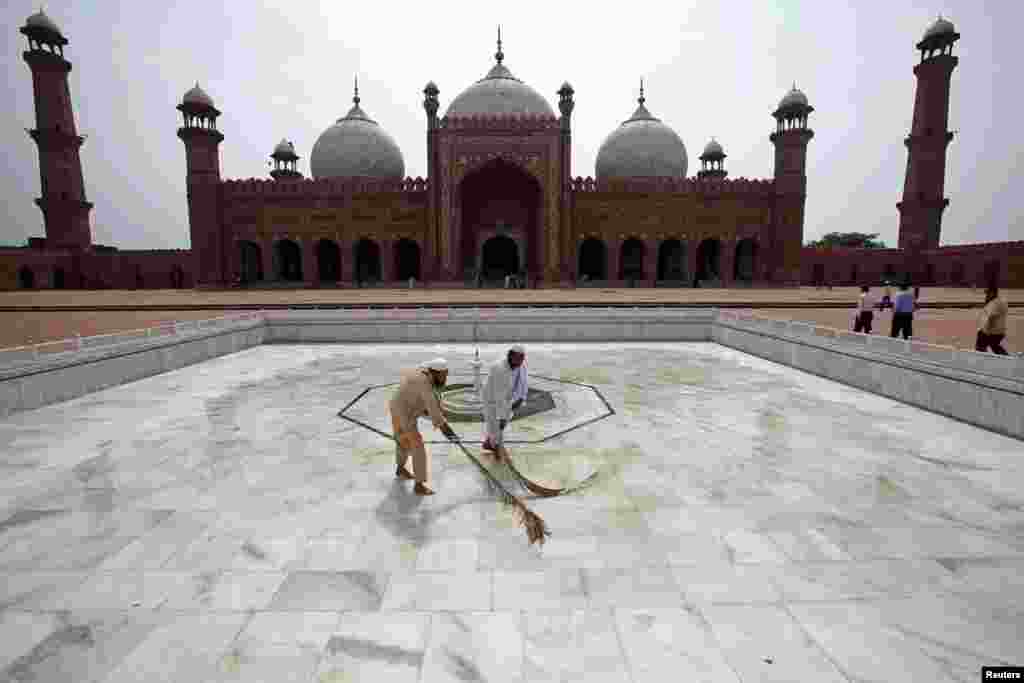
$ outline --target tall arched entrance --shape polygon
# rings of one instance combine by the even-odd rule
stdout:
[[[179,264],[172,267],[170,276],[172,288],[179,289],[184,288],[185,276],[185,272]]]
[[[644,276],[644,248],[643,244],[639,239],[633,238],[629,238],[622,244],[620,254],[620,270],[619,279],[624,280],[642,280]]]
[[[355,246],[354,251],[355,277],[357,282],[379,282],[382,278],[382,269],[380,247],[375,241],[363,237]]]
[[[517,165],[502,159],[495,159],[468,174],[457,188],[460,202],[460,234],[457,245],[460,271],[463,277],[474,274],[485,279],[495,279],[525,271],[535,273],[540,271],[542,194],[540,184],[527,172]]]
[[[239,256],[240,270],[239,274],[242,284],[259,281],[263,280],[262,259],[261,249],[257,243],[250,241],[241,241],[239,244]]]
[[[341,258],[340,249],[334,241],[327,239],[322,239],[318,241],[316,249],[317,253],[318,273],[320,282],[338,282],[341,278]]]
[[[395,269],[397,281],[406,281],[410,278],[421,279],[420,264],[420,249],[417,243],[409,239],[403,238],[398,241],[395,245]]]
[[[35,285],[35,277],[33,271],[26,266],[24,266],[18,270],[18,277],[19,287],[23,289],[32,289]]]
[[[697,271],[696,278],[700,281],[717,281],[721,279],[720,268],[720,259],[721,243],[716,239],[704,239],[699,245],[697,252]]]
[[[676,239],[662,241],[658,251],[658,260],[657,281],[682,281],[686,279],[686,267],[685,248],[681,241]]]
[[[300,247],[292,240],[285,239],[277,242],[275,246],[275,261],[277,278],[282,281],[299,282],[303,279]]]
[[[744,283],[749,284],[754,281],[756,273],[757,245],[755,241],[750,238],[746,238],[739,241],[736,246],[734,266],[734,280],[739,283]]]
[[[481,274],[484,281],[502,280],[509,275],[514,275],[520,272],[519,247],[513,239],[505,235],[498,235],[488,239],[484,244],[482,251]]]
[[[578,277],[582,279],[603,281],[607,279],[607,251],[605,243],[595,238],[588,238],[580,245],[578,271]]]

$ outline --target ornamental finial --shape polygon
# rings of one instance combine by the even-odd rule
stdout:
[[[501,30],[500,24],[498,25],[497,51],[495,55],[496,60],[500,65],[503,60],[504,56],[502,49]]]
[[[638,103],[642,105],[645,101],[644,92],[643,77],[640,80],[640,94],[638,99]]]
[[[358,105],[360,101],[358,85],[358,77],[357,74],[354,78],[354,91],[353,104]]]

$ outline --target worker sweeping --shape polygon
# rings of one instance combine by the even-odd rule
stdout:
[[[482,448],[499,454],[503,443],[503,431],[513,414],[524,403],[528,390],[528,381],[525,360],[526,355],[524,347],[518,344],[511,347],[505,356],[491,366],[484,386],[482,398],[486,435]]]
[[[443,415],[436,392],[445,386],[448,373],[447,362],[442,358],[437,358],[416,368],[402,371],[399,385],[389,403],[394,437],[396,442],[396,477],[415,480],[414,492],[419,495],[434,495],[430,485],[430,460],[417,424],[418,417],[429,417],[435,428],[439,429],[448,439],[454,441],[457,437]],[[405,465],[411,456],[413,471],[409,472]]]

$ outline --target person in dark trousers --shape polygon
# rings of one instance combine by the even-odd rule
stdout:
[[[869,287],[865,285],[861,287],[861,293],[858,302],[857,316],[855,321],[854,332],[862,332],[866,334],[872,334],[872,329],[874,300],[869,291]]]
[[[993,353],[1000,355],[1008,355],[1008,351],[1001,345],[1006,333],[1006,321],[1008,313],[1008,305],[999,295],[998,288],[993,285],[988,287],[986,291],[986,301],[980,317],[975,350],[983,353],[990,347]]]
[[[909,291],[909,286],[906,282],[899,286],[899,292],[897,293],[893,303],[893,312],[891,332],[891,337],[896,338],[902,333],[904,340],[910,339],[913,333],[912,327],[914,308],[915,303],[912,292]]]

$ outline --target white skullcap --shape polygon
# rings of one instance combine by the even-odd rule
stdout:
[[[448,370],[448,365],[445,359],[439,357],[420,365],[421,368],[437,371],[444,371]]]
[[[510,349],[510,351],[519,354],[525,355],[525,347],[520,344],[514,344]]]

